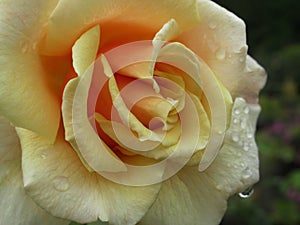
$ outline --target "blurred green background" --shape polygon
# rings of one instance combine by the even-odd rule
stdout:
[[[229,202],[229,208],[223,220],[222,225],[300,225],[300,97],[299,93],[300,87],[300,1],[296,0],[214,0],[219,4],[233,12],[246,22],[249,52],[267,71],[268,75],[267,85],[261,93],[260,102],[262,109],[258,124],[257,141],[259,147],[261,179],[254,187],[254,192],[251,197],[243,199],[237,196],[232,197]]]

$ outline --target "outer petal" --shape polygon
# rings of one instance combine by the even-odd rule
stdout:
[[[105,36],[101,37],[103,44],[111,43],[126,42],[139,40],[152,39],[156,31],[160,29],[164,23],[173,18],[178,22],[181,28],[186,29],[199,22],[196,6],[196,1],[192,0],[180,1],[165,0],[165,1],[156,0],[148,1],[130,0],[126,1],[112,0],[87,0],[89,1],[73,0],[72,2],[65,0],[61,0],[51,16],[48,32],[45,42],[44,50],[46,54],[65,53],[69,49],[77,38],[87,29],[95,24],[101,24],[101,29],[103,26],[103,33]]]
[[[263,68],[261,67],[247,56],[247,51],[245,25],[243,21],[225,9],[210,0],[198,0],[198,9],[202,22],[197,26],[189,30],[179,37],[178,40],[184,44],[202,58],[218,76],[225,86],[230,92],[234,98],[240,96],[246,98],[248,102],[255,103],[257,102],[257,94],[264,84],[266,77]],[[244,87],[251,87],[251,89],[247,88]]]
[[[23,152],[22,159],[23,173],[25,188],[28,194],[40,205],[54,215],[82,223],[86,223],[95,221],[99,218],[104,221],[108,221],[113,224],[125,225],[137,223],[154,201],[161,185],[154,185],[143,187],[133,187],[120,185],[107,180],[95,173],[88,172],[68,143],[64,141],[62,134],[59,134],[58,138],[54,145],[49,145],[44,139],[29,131],[22,129],[18,129],[18,133],[20,138]]]
[[[219,223],[226,209],[226,201],[229,196],[243,190],[254,183],[258,180],[258,162],[257,149],[253,137],[257,118],[260,108],[256,105],[247,105],[244,100],[239,98],[235,101],[230,128],[227,132],[227,137],[225,142],[217,157],[208,169],[203,172],[199,172],[196,167],[185,167],[182,171],[172,178],[164,183],[157,199],[143,219],[140,224],[146,225],[157,224],[166,224],[179,225],[183,224],[196,225],[214,225]],[[235,137],[237,131],[239,131],[238,136],[239,140]]]
[[[51,10],[55,5],[57,1],[42,1],[36,0],[23,2],[18,0],[4,0],[0,2],[0,76],[0,113],[6,117],[16,125],[22,127],[32,130],[54,141],[59,124],[60,114],[59,103],[55,95],[54,91],[51,91],[51,84],[46,77],[48,75],[41,60],[38,55],[37,49],[43,27]]]
[[[215,187],[213,180],[205,173],[200,173],[195,166],[185,169],[164,183],[156,201],[139,224],[141,225],[164,224],[180,225],[184,224],[195,225],[215,225],[219,223],[226,209],[226,200],[228,196],[227,194],[220,191]]]
[[[0,211],[1,225],[41,225],[39,224],[48,225],[67,225],[70,221],[59,219],[52,216],[38,206],[25,192],[22,181],[21,162],[21,151],[18,138],[14,128],[9,123],[9,122],[0,117],[0,200]]]

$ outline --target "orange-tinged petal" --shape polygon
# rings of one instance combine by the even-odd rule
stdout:
[[[110,29],[109,32],[105,32],[108,36],[103,38],[104,45],[108,41],[112,43],[125,40],[129,41],[150,39],[154,37],[156,31],[160,29],[164,23],[173,18],[177,21],[180,27],[184,30],[199,22],[198,12],[196,6],[196,1],[192,0],[180,1],[167,0],[163,1],[157,0],[147,1],[131,0],[127,1],[109,0],[105,0],[101,1],[95,0],[82,1],[78,0],[71,1],[61,0],[58,4],[51,16],[48,28],[48,32],[45,41],[44,52],[48,54],[64,54],[69,50],[77,38],[85,31],[96,24],[109,24],[110,27],[115,27],[115,29]],[[131,25],[138,29],[129,29]],[[121,24],[118,26],[115,24]]]

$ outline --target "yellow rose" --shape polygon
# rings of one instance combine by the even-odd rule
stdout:
[[[87,223],[99,220],[121,225],[132,224],[200,224],[207,225],[219,223],[226,209],[227,200],[231,195],[241,192],[259,179],[257,149],[254,138],[257,117],[260,111],[257,97],[266,80],[265,72],[247,53],[245,26],[241,20],[223,8],[208,0],[153,0],[149,1],[129,0],[80,0],[40,1],[0,0],[0,198],[0,212],[1,224],[43,225],[68,224],[72,221]]]

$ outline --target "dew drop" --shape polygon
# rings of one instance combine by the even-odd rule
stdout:
[[[254,192],[254,191],[253,187],[250,187],[248,188],[244,191],[240,193],[239,192],[239,196],[242,198],[249,198]]]
[[[234,118],[233,121],[234,124],[238,124],[239,120],[238,118]]]
[[[243,146],[243,149],[246,151],[248,151],[250,147],[249,146],[249,145],[245,143]]]
[[[238,142],[239,141],[239,137],[238,133],[232,133],[232,139],[234,142]]]
[[[215,187],[219,190],[223,190],[224,188],[225,187],[221,184],[219,184]]]
[[[234,112],[234,114],[238,115],[242,112],[238,109],[235,109]]]
[[[67,177],[63,176],[59,176],[53,179],[53,184],[54,188],[58,191],[63,192],[68,190],[70,186],[69,179]]]
[[[29,49],[28,44],[24,42],[25,43],[21,43],[21,52],[25,54],[26,53],[27,53]]]
[[[46,159],[47,158],[45,153],[42,153],[41,156],[42,159]]]
[[[210,29],[215,29],[217,27],[217,23],[214,21],[210,21],[208,25]]]
[[[216,58],[219,60],[223,60],[225,58],[226,54],[225,50],[221,48],[216,52]]]
[[[248,106],[245,106],[243,110],[244,113],[247,114],[251,111],[250,110]]]
[[[246,121],[246,120],[244,117],[241,121],[240,125],[242,129],[245,129],[247,124]]]
[[[246,136],[247,136],[248,140],[249,139],[253,138],[253,134],[249,132],[248,132]]]
[[[217,132],[219,135],[222,135],[224,132],[220,130]]]

